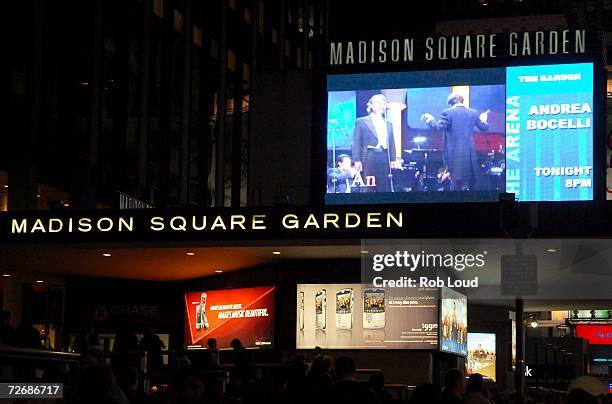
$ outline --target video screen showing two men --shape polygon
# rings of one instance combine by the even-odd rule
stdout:
[[[327,165],[326,203],[330,204],[359,203],[497,201],[500,192],[513,192],[523,200],[576,200],[591,199],[592,130],[590,117],[592,101],[592,65],[588,64],[390,73],[377,73],[328,76]],[[574,87],[570,93],[566,89],[570,78]]]

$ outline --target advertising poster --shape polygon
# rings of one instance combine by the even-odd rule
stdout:
[[[604,324],[600,325],[592,324],[585,324],[583,325],[576,325],[576,336],[586,339],[590,344],[599,345],[608,345],[612,344],[612,325],[608,325]]]
[[[482,375],[486,378],[495,381],[496,377],[496,335],[493,333],[468,333],[468,348],[466,366],[468,375],[478,373]]]
[[[448,288],[441,288],[441,295],[440,351],[465,356],[467,355],[467,296]]]
[[[275,287],[268,286],[242,289],[216,290],[205,290],[186,293],[184,297],[186,313],[186,345],[206,345],[207,338],[216,338],[219,348],[229,348],[232,339],[239,338],[244,347],[273,348],[274,331]]]
[[[436,289],[402,289],[398,290],[364,287],[360,284],[297,284],[296,335],[296,349],[308,349],[318,346],[329,348],[366,349],[370,348],[411,349],[437,349],[438,322],[437,313],[438,309]]]
[[[516,346],[517,338],[516,320],[514,319],[512,320],[511,321],[511,333],[512,331],[511,340],[511,345],[512,343],[511,352],[511,363],[513,372],[516,368],[516,360],[517,350]]]
[[[343,74],[329,75],[327,79],[328,100],[327,125],[326,204],[414,202],[452,202],[497,201],[500,192],[513,192],[520,201],[558,201],[589,200],[593,198],[593,63],[386,73]]]

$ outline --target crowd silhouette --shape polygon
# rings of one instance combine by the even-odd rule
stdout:
[[[307,353],[295,353],[279,369],[267,376],[258,375],[251,351],[246,349],[238,338],[231,341],[231,350],[223,352],[224,364],[220,364],[220,352],[215,338],[208,339],[206,348],[186,351],[173,356],[167,366],[163,360],[165,345],[152,329],[146,329],[139,342],[135,333],[123,332],[116,335],[111,356],[101,351],[94,332],[86,325],[81,336],[73,343],[82,356],[77,381],[66,388],[65,402],[77,404],[85,403],[102,404],[143,404],[148,403],[171,404],[239,404],[260,403],[279,404],[283,403],[298,404],[314,403],[321,404],[394,404],[514,404],[518,402],[516,391],[501,392],[488,387],[482,375],[475,373],[466,378],[464,372],[458,369],[448,369],[441,386],[431,383],[422,383],[412,390],[407,401],[386,389],[383,373],[373,372],[367,377],[358,377],[356,362],[348,355],[334,358],[318,347]],[[566,391],[526,389],[521,395],[524,404],[612,404],[612,399],[601,382],[593,376],[583,376],[573,380]],[[42,349],[40,332],[27,321],[15,329],[10,325],[11,313],[3,312],[0,321],[0,344]]]

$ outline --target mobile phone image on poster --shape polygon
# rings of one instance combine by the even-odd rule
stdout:
[[[296,349],[310,349],[316,346],[339,349],[366,349],[370,348],[391,349],[436,349],[438,340],[437,329],[437,289],[429,289],[394,291],[388,289],[364,287],[360,284],[297,284],[296,330]]]

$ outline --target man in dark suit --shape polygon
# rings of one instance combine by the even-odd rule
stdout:
[[[351,157],[346,154],[341,154],[337,156],[336,161],[337,167],[329,168],[327,172],[327,193],[348,193],[355,192],[352,187],[353,186],[354,178],[357,173],[356,169],[352,167]]]
[[[396,162],[395,147],[392,124],[385,119],[385,113],[387,101],[384,95],[376,94],[370,98],[367,104],[368,116],[357,118],[353,133],[352,156],[356,170],[363,171],[363,178],[367,186],[367,177],[374,177],[376,186],[362,188],[376,192],[391,192],[391,168],[395,168],[400,164]]]
[[[430,128],[444,131],[444,164],[450,174],[451,190],[458,191],[475,188],[475,177],[477,170],[477,159],[473,134],[475,126],[482,131],[488,130],[488,110],[480,114],[475,110],[465,106],[463,97],[459,94],[451,93],[446,101],[451,106],[443,111],[440,119],[436,121],[433,115],[426,113],[420,117]]]

